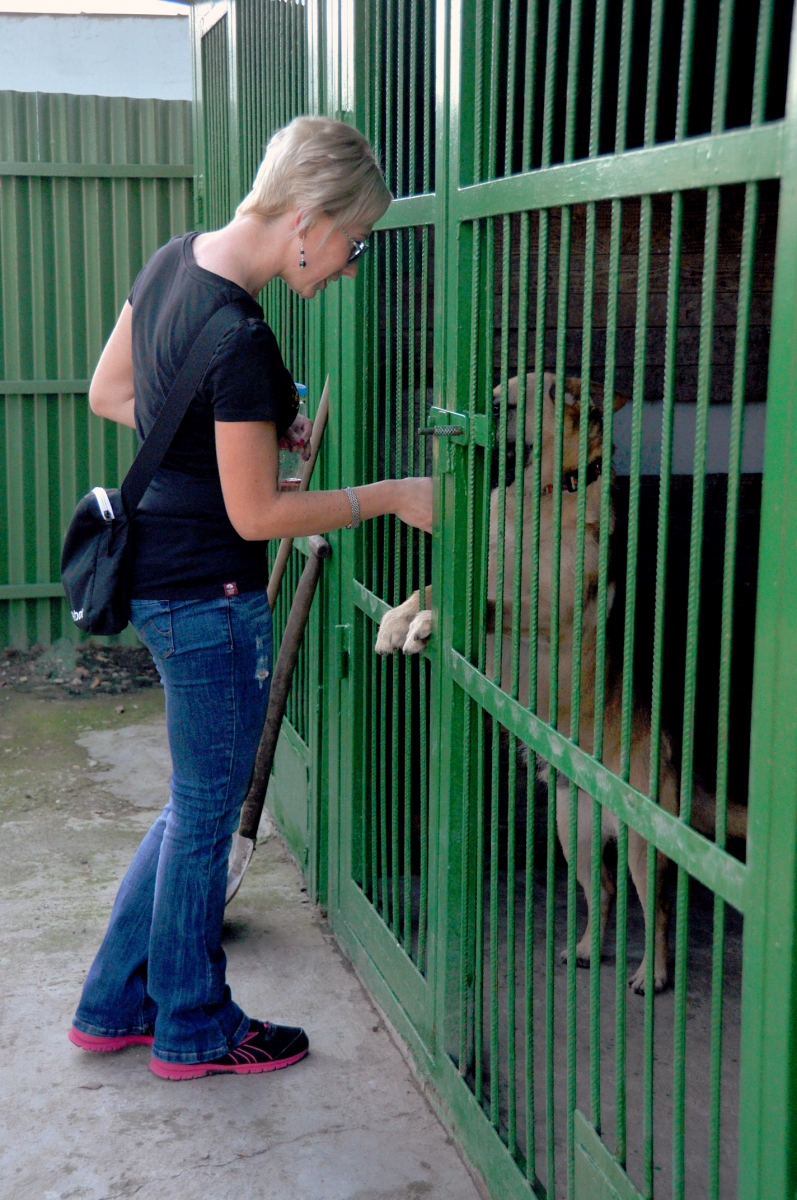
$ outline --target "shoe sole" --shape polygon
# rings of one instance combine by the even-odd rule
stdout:
[[[154,1039],[153,1035],[136,1034],[116,1036],[99,1036],[86,1034],[72,1026],[67,1035],[70,1042],[81,1049],[93,1052],[106,1053],[116,1052],[134,1045],[143,1045],[152,1046]]]
[[[161,1078],[178,1081],[194,1079],[217,1074],[239,1074],[260,1073],[282,1069],[299,1061],[307,1055],[309,1049],[304,1049],[298,1054],[282,1059],[262,1064],[245,1063],[228,1066],[215,1066],[208,1064],[189,1064],[171,1063],[152,1057],[149,1065],[151,1070]]]

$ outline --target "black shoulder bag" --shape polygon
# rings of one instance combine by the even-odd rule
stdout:
[[[159,467],[205,374],[222,335],[229,329],[233,318],[243,319],[248,315],[238,302],[232,302],[214,313],[205,325],[190,350],[161,410],[119,489],[93,488],[78,504],[66,533],[61,560],[61,577],[73,621],[80,628],[92,634],[109,635],[121,632],[129,622],[131,574],[131,525],[136,510]]]

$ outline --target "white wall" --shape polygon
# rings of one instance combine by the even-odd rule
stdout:
[[[0,12],[0,90],[11,90],[190,100],[192,92],[188,17],[182,15],[166,17],[135,16],[13,14]]]

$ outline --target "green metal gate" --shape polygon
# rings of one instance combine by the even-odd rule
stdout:
[[[292,369],[306,378],[316,399],[329,372],[332,416],[324,463],[324,486],[434,469],[437,513],[433,544],[387,519],[331,536],[333,551],[312,637],[302,703],[313,713],[311,818],[329,837],[309,839],[309,861],[338,939],[414,1058],[444,1118],[495,1196],[784,1198],[797,1190],[794,999],[797,772],[796,547],[794,296],[797,292],[797,209],[791,3],[720,0],[359,0],[355,3],[227,0],[195,8],[196,77],[229,117],[230,142],[213,150],[218,123],[204,122],[206,195],[242,194],[269,132],[303,107],[352,119],[375,142],[396,200],[375,233],[355,285],[344,283],[307,311],[276,289],[265,300]],[[378,658],[372,651],[381,615],[432,580],[434,630],[424,655]],[[603,820],[616,825],[605,868],[616,899],[602,958],[596,921],[583,944],[587,893],[600,905]],[[670,905],[669,986],[655,995],[653,928]],[[659,851],[673,867],[642,906],[627,876],[656,878]],[[228,76],[211,69],[210,32],[226,21]],[[763,483],[754,440],[765,419]],[[284,69],[303,55],[304,83]],[[527,389],[511,382],[537,370]]]

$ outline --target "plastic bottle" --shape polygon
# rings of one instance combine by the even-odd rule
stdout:
[[[279,448],[279,484],[280,490],[298,490],[301,480],[304,464],[300,450]],[[306,384],[296,382],[295,386],[300,398],[299,407],[297,415],[307,416],[306,398],[307,390]]]

